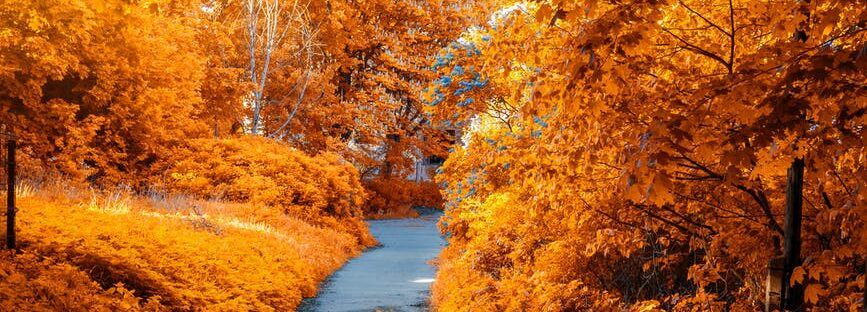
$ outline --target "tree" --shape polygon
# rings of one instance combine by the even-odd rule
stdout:
[[[805,159],[804,204],[804,262],[793,276],[793,282],[803,284],[808,305],[846,310],[857,305],[857,282],[863,274],[855,269],[865,259],[854,251],[864,249],[850,233],[860,232],[864,200],[851,186],[863,184],[865,173],[855,160],[864,157],[864,36],[863,5],[846,2],[815,4],[738,1],[693,2],[599,1],[542,1],[530,3],[505,3],[490,26],[470,36],[481,56],[457,59],[439,70],[441,76],[470,84],[475,74],[454,74],[472,65],[486,85],[462,90],[463,84],[444,85],[442,78],[432,86],[427,99],[437,106],[428,109],[438,120],[471,122],[467,147],[456,147],[439,179],[447,185],[449,246],[434,295],[443,309],[464,307],[486,299],[490,308],[502,310],[552,310],[660,307],[673,310],[750,309],[758,306],[767,262],[781,246],[773,246],[774,237],[781,237],[786,170],[797,157]],[[501,102],[516,107],[510,115],[495,112]],[[611,272],[599,272],[598,267],[618,268]]]
[[[253,88],[251,98],[252,113],[249,132],[253,135],[259,135],[261,119],[262,108],[266,101],[265,89],[269,76],[269,71],[274,53],[280,48],[290,30],[295,30],[291,27],[298,27],[297,23],[303,23],[303,19],[305,7],[296,0],[288,4],[280,0],[248,0],[244,2],[245,25],[248,53],[248,72]],[[302,35],[308,35],[304,39],[309,40],[310,31],[303,27]],[[306,90],[307,79],[304,79],[302,87]],[[304,43],[306,49],[310,50],[309,41]]]
[[[46,166],[95,181],[116,182],[122,179],[138,181],[148,174],[164,146],[178,144],[182,138],[201,136],[204,129],[200,121],[192,118],[200,108],[201,98],[198,92],[203,76],[204,64],[194,41],[196,17],[180,18],[185,3],[177,2],[173,6],[158,2],[143,3],[76,1],[72,2],[40,1],[12,1],[1,4],[3,40],[0,44],[0,53],[4,56],[0,73],[0,104],[0,122],[17,128],[22,153],[39,160]]]

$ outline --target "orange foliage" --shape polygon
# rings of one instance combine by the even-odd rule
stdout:
[[[364,207],[366,218],[384,218],[417,217],[418,213],[412,208],[423,207],[441,209],[443,202],[438,186],[432,182],[415,182],[400,178],[378,178],[365,182],[365,187],[372,195]]]
[[[247,1],[211,1],[204,17],[209,27],[202,31],[212,39],[203,41],[208,52],[210,72],[224,80],[217,82],[206,80],[207,88],[218,92],[204,94],[208,101],[237,99],[235,91],[239,85],[230,79],[236,71],[243,71],[241,88],[249,92],[241,97],[249,104],[238,110],[218,108],[233,114],[240,132],[252,133],[257,101],[260,109],[255,133],[291,144],[298,149],[309,153],[334,152],[353,162],[363,172],[377,171],[385,175],[412,161],[411,157],[446,154],[440,140],[444,132],[427,124],[419,95],[423,82],[435,74],[428,66],[442,42],[459,34],[471,21],[473,10],[466,10],[458,0],[416,1],[411,2],[384,0],[362,1],[302,1],[268,0],[251,2],[257,7],[278,5],[284,9],[278,18],[248,12]],[[267,24],[269,20],[286,33],[271,50],[267,49]],[[225,134],[227,125],[215,121],[214,133]],[[251,42],[250,32],[258,34],[262,37]]]
[[[301,296],[311,296],[316,282],[361,248],[376,244],[362,220],[362,211],[369,197],[357,169],[386,178],[367,185],[377,192],[370,209],[409,212],[413,205],[437,206],[440,200],[433,184],[412,184],[402,179],[413,159],[444,153],[443,132],[427,124],[418,94],[423,81],[435,73],[427,67],[441,41],[457,35],[470,21],[459,1],[357,1],[37,0],[13,0],[0,2],[0,126],[18,137],[21,172],[59,174],[75,183],[103,189],[124,185],[130,194],[155,196],[165,200],[191,195],[189,202],[169,209],[128,194],[119,197],[99,193],[89,203],[64,197],[61,187],[21,202],[20,225],[25,254],[2,263],[14,277],[8,286],[35,281],[31,297],[1,299],[25,310],[47,307],[75,310],[88,303],[111,309],[121,307],[223,310],[285,310],[293,308]],[[281,4],[282,11],[245,10],[246,4],[267,7]],[[66,286],[38,285],[53,277],[70,281]],[[269,43],[275,32],[268,25],[280,28],[279,40]],[[211,204],[208,200],[228,200],[236,204]],[[34,256],[40,263],[24,263]],[[91,295],[94,301],[75,299]]]
[[[204,63],[194,40],[196,34],[195,19],[177,17],[171,10],[156,10],[157,4],[133,4],[126,1],[58,0],[37,1],[16,0],[0,2],[0,87],[0,123],[15,131],[27,153],[43,161],[45,166],[58,169],[70,174],[110,184],[123,180],[129,181],[148,174],[148,169],[168,146],[176,145],[187,137],[205,134],[202,121],[192,117],[204,109],[199,91],[204,74]]]
[[[225,138],[248,132],[288,143],[309,154],[328,152],[341,155],[367,175],[402,175],[414,159],[445,154],[443,131],[427,124],[419,94],[423,82],[435,73],[427,66],[441,42],[459,34],[470,22],[474,11],[462,9],[458,1],[417,1],[410,3],[387,1],[209,1],[123,1],[119,0],[15,1],[0,3],[0,87],[0,123],[15,131],[24,152],[51,169],[104,186],[125,183],[144,190],[165,167],[159,164],[173,158],[170,148],[186,146],[189,139]],[[245,4],[282,6],[281,15],[249,14]],[[273,46],[249,32],[265,37],[269,19],[284,33]],[[259,121],[253,132],[251,119]]]
[[[63,310],[68,311],[85,311],[91,309],[95,311],[106,311],[127,310],[140,305],[139,300],[121,284],[116,284],[108,291],[104,290],[81,269],[48,255],[37,255],[27,251],[16,255],[13,251],[3,251],[0,260],[0,273],[4,281],[0,284],[0,300],[6,308],[14,310],[41,311]]]
[[[450,235],[434,290],[434,302],[443,310],[567,311],[572,310],[755,310],[761,305],[767,261],[780,252],[788,166],[805,161],[803,260],[792,280],[805,289],[807,306],[817,310],[855,310],[860,304],[867,250],[867,166],[867,86],[867,5],[862,1],[680,0],[676,1],[446,0],[391,1],[6,0],[0,3],[0,124],[18,135],[23,165],[108,189],[126,183],[130,193],[151,194],[153,203],[126,193],[93,194],[89,202],[59,188],[21,201],[24,254],[0,260],[0,298],[21,309],[78,309],[87,304],[124,309],[288,310],[315,290],[315,282],[373,240],[362,221],[363,211],[384,216],[413,215],[412,206],[440,206],[437,185],[404,180],[414,160],[444,154],[451,136],[444,129],[463,128],[467,135],[454,148],[440,175],[447,211],[441,227]],[[21,298],[8,297],[9,288],[29,285]]]
[[[499,1],[503,9],[492,15],[488,26],[471,29],[441,52],[435,65],[441,78],[432,82],[426,93],[434,123],[465,124],[466,139],[454,149],[437,180],[446,187],[446,214],[441,225],[450,238],[434,288],[434,304],[446,311],[555,311],[600,310],[750,311],[762,309],[768,262],[782,251],[783,219],[786,202],[786,171],[796,158],[805,160],[802,264],[792,282],[806,287],[806,307],[816,311],[853,311],[862,306],[867,248],[867,180],[865,128],[867,117],[866,4],[862,1],[546,1]]]
[[[248,136],[234,139],[215,140],[205,139],[191,141],[188,146],[176,149],[167,163],[169,167],[164,178],[167,188],[173,192],[193,194],[201,198],[215,197],[266,206],[313,223],[344,231],[358,237],[360,244],[368,246],[374,242],[361,218],[363,205],[367,197],[356,169],[336,155],[324,153],[311,157],[284,144],[259,137]]]
[[[44,185],[21,196],[19,208],[22,254],[13,256],[5,252],[0,262],[0,301],[4,307],[19,310],[89,310],[93,308],[108,310],[236,310],[282,311],[294,309],[302,298],[314,295],[318,283],[350,257],[357,255],[362,247],[353,235],[317,226],[258,205],[196,200],[183,197],[152,194],[148,197],[140,197],[123,190],[107,193],[84,191],[68,186]]]

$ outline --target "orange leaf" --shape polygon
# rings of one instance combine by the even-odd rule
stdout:
[[[806,275],[806,271],[805,270],[802,266],[797,266],[793,271],[790,281],[790,285],[793,286],[797,284],[801,284],[803,282]]]
[[[809,302],[814,304],[818,302],[820,296],[825,294],[826,291],[822,285],[818,284],[811,284],[806,287],[804,294],[805,294],[805,299]]]

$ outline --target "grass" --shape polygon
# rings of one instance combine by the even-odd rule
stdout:
[[[316,285],[350,258],[359,254],[362,248],[351,234],[315,226],[266,207],[212,200],[198,200],[185,196],[154,192],[138,196],[122,186],[108,192],[49,183],[22,183],[18,188],[18,236],[20,251],[16,254],[4,252],[0,261],[0,305],[15,310],[53,310],[84,311],[92,308],[110,310],[247,310],[270,311],[294,310],[302,298],[315,295]]]

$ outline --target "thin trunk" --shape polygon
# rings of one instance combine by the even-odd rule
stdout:
[[[251,135],[258,135],[259,121],[260,117],[261,103],[260,97],[257,92],[253,93],[256,94],[253,101],[253,116],[251,124]]]
[[[291,123],[302,105],[306,96],[306,91],[310,83],[311,77],[313,70],[313,59],[314,53],[313,49],[314,45],[313,40],[317,31],[312,29],[307,25],[308,21],[302,16],[303,25],[300,29],[304,47],[304,51],[306,55],[306,64],[303,79],[300,79],[293,89],[294,91],[299,85],[300,83],[301,89],[289,114],[286,120],[276,131],[271,134],[271,137],[277,137],[281,140],[288,134],[289,128],[287,128]],[[322,92],[314,102],[323,96],[325,92]]]
[[[794,268],[801,265],[801,259],[800,255],[801,247],[801,229],[803,198],[804,164],[804,160],[799,158],[794,160],[788,172],[786,202],[786,210],[784,228],[784,275],[781,295],[782,297],[782,306],[786,309],[794,311],[803,311],[803,285],[799,284],[795,285],[791,285],[790,281]]]
[[[258,31],[258,26],[259,12],[261,8],[260,4],[253,0],[247,0],[248,36],[249,70],[251,83],[256,87],[258,84],[258,80],[256,72],[256,46]],[[258,91],[254,90],[253,95],[253,116],[251,122],[251,128],[250,130],[253,135],[257,134],[259,115],[259,96]]]
[[[264,93],[267,83],[271,60],[274,53],[281,44],[293,22],[297,21],[304,8],[299,8],[297,0],[291,3],[291,15],[281,24],[285,7],[280,0],[246,0],[247,25],[250,80],[254,88],[252,101],[253,111],[250,123],[250,134],[259,136],[262,125],[261,115],[266,101]],[[259,26],[260,17],[264,23],[261,30]],[[261,57],[261,64],[257,65],[257,57]],[[256,54],[258,49],[261,55]],[[257,72],[260,66],[261,70]]]

